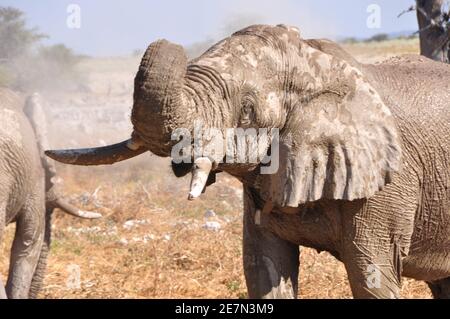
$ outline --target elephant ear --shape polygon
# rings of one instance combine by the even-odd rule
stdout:
[[[374,88],[366,81],[358,70],[341,60],[336,67],[340,70],[335,77],[328,75],[328,85],[321,85],[319,90],[307,98],[303,98],[289,116],[285,128],[281,133],[279,148],[279,170],[274,174],[265,176],[262,181],[264,197],[271,199],[274,203],[283,207],[296,207],[300,204],[324,199],[345,200],[353,200],[371,197],[389,183],[394,172],[400,170],[401,156],[401,144],[394,119],[390,111]]]

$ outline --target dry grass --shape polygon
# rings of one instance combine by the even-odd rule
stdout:
[[[146,156],[113,167],[97,168],[60,167],[60,173],[65,181],[65,192],[70,195],[71,202],[83,208],[101,212],[105,216],[99,221],[82,221],[56,212],[53,221],[53,241],[50,259],[41,298],[246,298],[246,290],[242,266],[242,208],[241,187],[237,181],[224,175],[219,176],[217,184],[211,187],[202,199],[193,203],[186,201],[188,179],[177,180],[170,174],[168,162]],[[299,297],[304,298],[352,298],[343,265],[326,253],[319,254],[312,249],[302,249]],[[91,96],[83,97],[88,101],[103,99],[105,103],[130,103],[132,77],[139,61],[133,58],[127,59],[107,59],[86,61],[81,67],[89,73]],[[415,40],[402,40],[383,43],[346,45],[346,49],[363,62],[372,62],[382,60],[396,54],[417,52],[418,44]],[[430,292],[424,283],[406,279],[403,285],[402,298],[430,298]],[[6,240],[0,244],[0,273],[4,279],[7,272],[9,247],[15,226],[9,225]],[[206,221],[205,214],[206,210],[215,210],[216,216],[207,220],[220,222],[221,227],[218,232],[203,228]],[[71,287],[70,282],[77,266],[80,270],[80,288]],[[124,229],[125,223],[131,220],[145,221],[133,227]],[[54,145],[67,145],[67,140],[52,141]],[[69,97],[80,100],[79,96]],[[119,136],[128,132],[118,132]]]
[[[342,46],[358,60],[363,63],[376,63],[387,59],[394,56],[409,54],[419,54],[419,38],[415,39],[396,39],[380,42],[374,42],[368,43],[362,42],[351,44],[345,44]]]
[[[121,165],[117,168],[86,169],[82,168],[63,168],[61,172],[66,181],[66,191],[70,191],[72,202],[86,209],[96,210],[104,214],[104,218],[97,221],[82,221],[56,212],[53,222],[54,227],[52,249],[44,287],[40,297],[45,298],[246,298],[246,291],[242,265],[242,212],[241,189],[239,183],[227,176],[220,176],[220,182],[209,188],[203,199],[193,204],[185,200],[188,180],[168,177],[168,162],[162,161],[158,169],[153,169],[141,159],[129,165]],[[299,298],[352,298],[343,265],[326,253],[319,254],[311,249],[302,249]],[[425,284],[406,279],[402,295],[406,298],[429,298],[430,294]],[[209,217],[208,221],[218,221],[222,227],[218,232],[203,228],[206,220],[205,213],[210,208],[216,212],[216,217]],[[73,275],[72,264],[80,268],[80,288],[68,288],[68,282]],[[137,220],[146,224],[137,224],[130,229],[123,227],[129,220]],[[3,257],[0,263],[1,273],[6,274],[7,260]],[[9,226],[7,236],[9,244],[13,234],[14,226]],[[8,246],[2,243],[2,256],[7,256]]]

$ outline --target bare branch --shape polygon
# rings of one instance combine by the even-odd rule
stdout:
[[[416,6],[414,5],[411,6],[411,7],[401,12],[397,17],[398,18],[399,18],[405,14],[416,10]]]

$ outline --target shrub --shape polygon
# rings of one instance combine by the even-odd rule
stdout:
[[[381,34],[377,34],[368,39],[367,42],[381,42],[389,40],[389,35],[384,33],[379,33]]]
[[[76,65],[80,61],[81,57],[77,55],[69,48],[61,44],[37,47],[39,41],[48,36],[38,32],[37,28],[27,29],[24,13],[17,9],[9,7],[0,7],[0,85],[12,87],[17,90],[28,91],[32,90],[61,89],[72,89],[78,85],[80,77],[76,70]]]
[[[9,7],[0,7],[0,37],[1,41],[0,50],[0,60],[7,61],[11,60],[18,56],[23,54],[28,51],[31,47],[42,39],[47,37],[46,35],[39,33],[36,28],[28,29],[26,26],[26,22],[23,12],[15,8]]]

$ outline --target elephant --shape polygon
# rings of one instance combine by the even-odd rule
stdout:
[[[400,298],[402,276],[427,282],[435,298],[450,298],[450,126],[449,93],[450,67],[423,57],[408,55],[373,65],[360,63],[337,44],[329,40],[303,39],[298,28],[285,25],[253,25],[236,32],[213,46],[198,58],[188,61],[183,48],[166,40],[151,43],[143,57],[134,81],[134,100],[131,118],[133,129],[130,139],[113,145],[95,148],[46,151],[47,156],[64,163],[75,165],[109,165],[150,151],[158,156],[172,158],[172,168],[176,176],[192,175],[189,199],[197,198],[220,172],[229,173],[243,183],[244,191],[243,238],[243,265],[249,298],[297,298],[301,246],[329,252],[344,264],[354,298]],[[188,161],[175,159],[173,150],[181,142],[177,130],[184,129],[194,134],[199,119],[207,129],[275,129],[279,131],[260,145],[264,154],[255,161],[229,162],[214,152],[198,153],[190,149],[179,155]],[[203,135],[191,145],[211,146],[212,140]],[[231,137],[225,144],[239,143]],[[277,168],[266,173],[269,164]],[[264,161],[271,154],[270,162]]]
[[[39,103],[40,95],[34,94],[29,97],[25,104],[19,95],[8,89],[0,88],[0,117],[2,124],[0,130],[0,240],[2,240],[6,224],[16,222],[16,230],[11,251],[9,272],[6,288],[0,280],[0,298],[36,298],[41,287],[47,262],[51,238],[51,217],[55,208],[59,208],[64,212],[81,218],[92,219],[100,218],[102,214],[91,212],[82,211],[68,203],[58,193],[52,179],[55,175],[54,163],[50,162],[44,155],[44,151],[48,146],[44,114]]]

